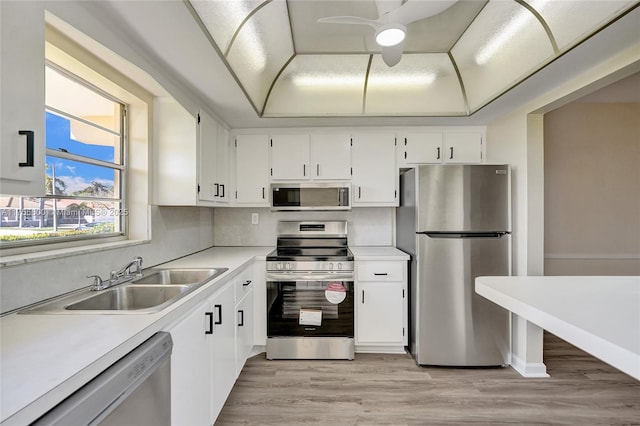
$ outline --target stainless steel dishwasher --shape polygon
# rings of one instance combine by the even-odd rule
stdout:
[[[33,425],[111,425],[131,426],[150,425],[170,425],[171,419],[170,408],[171,404],[170,359],[173,344],[169,333],[159,332],[119,360],[81,388],[33,423]]]

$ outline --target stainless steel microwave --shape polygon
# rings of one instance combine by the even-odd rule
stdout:
[[[350,188],[350,184],[346,183],[278,183],[271,185],[271,190],[272,210],[282,211],[313,210],[351,210]]]

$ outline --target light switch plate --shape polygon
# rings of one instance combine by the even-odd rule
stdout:
[[[251,222],[254,226],[255,225],[259,224],[259,214],[257,213],[252,213],[251,216]]]

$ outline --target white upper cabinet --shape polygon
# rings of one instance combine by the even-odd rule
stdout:
[[[44,7],[42,2],[0,1],[0,38],[2,57],[0,64],[0,147],[0,193],[5,194],[43,196],[45,192],[45,171],[44,167],[45,153],[45,36]]]
[[[269,139],[267,135],[237,135],[235,138],[235,147],[236,161],[235,174],[236,178],[235,187],[235,203],[244,206],[268,207],[270,205],[269,190]]]
[[[310,163],[311,171],[310,175],[312,179],[323,180],[351,180],[351,138],[349,134],[312,134],[310,138]]]
[[[310,150],[308,134],[296,134],[294,135],[272,135],[270,139],[271,145],[271,180],[306,180],[310,178],[309,154]]]
[[[207,112],[199,111],[195,117],[173,98],[157,98],[154,102],[154,141],[155,145],[154,190],[155,203],[159,205],[206,206],[225,205],[225,201],[228,197],[227,170],[226,163],[228,136],[224,136],[227,132],[219,132],[220,126]]]
[[[349,134],[294,134],[290,135],[274,135],[270,136],[271,144],[271,180],[280,180],[304,181],[309,180],[349,180],[351,176],[351,153],[350,144],[351,139]]]
[[[421,133],[409,133],[400,138],[399,149],[399,163],[407,165],[430,164],[443,162],[443,146],[444,136],[442,132],[423,132]]]
[[[445,135],[445,161],[449,163],[478,163],[482,161],[483,157],[482,149],[483,141],[483,134],[480,132],[447,132]]]
[[[353,170],[352,181],[352,206],[398,206],[398,176],[395,159],[396,150],[395,143],[395,135],[391,133],[372,133],[370,134],[354,134],[352,138],[352,166]]]
[[[198,141],[200,153],[198,157],[199,191],[198,196],[199,200],[220,203],[226,203],[229,197],[228,172],[227,164],[228,160],[227,156],[228,152],[229,134],[225,128],[217,123],[213,117],[201,109],[198,114]]]
[[[230,157],[231,153],[231,140],[229,131],[221,125],[218,125],[217,164],[217,179],[220,186],[221,184],[218,197],[216,201],[220,203],[228,203],[232,198]]]
[[[398,166],[402,168],[425,164],[454,163],[481,163],[484,157],[483,152],[484,129],[475,128],[443,128],[403,134],[399,137],[398,152]]]
[[[215,201],[220,194],[220,184],[218,181],[218,163],[217,159],[218,139],[218,125],[213,118],[201,110],[198,115],[197,119],[198,125],[198,138],[199,152],[198,159],[199,177],[198,182],[199,188],[198,195],[198,199],[202,201]]]

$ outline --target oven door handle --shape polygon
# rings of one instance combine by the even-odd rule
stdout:
[[[299,281],[353,281],[355,276],[351,273],[327,273],[323,272],[319,273],[307,272],[267,272],[267,281],[288,281],[292,282]]]

